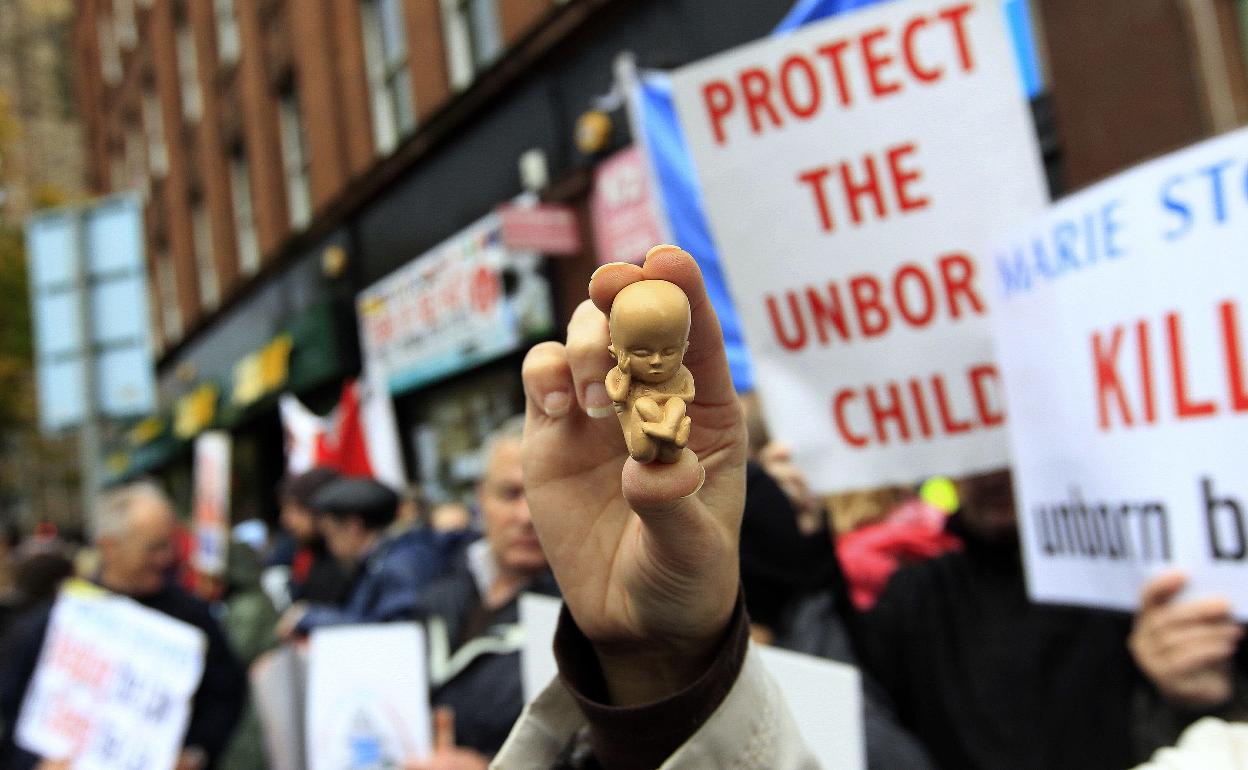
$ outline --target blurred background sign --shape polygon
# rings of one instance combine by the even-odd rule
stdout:
[[[131,418],[147,414],[155,410],[155,380],[151,354],[146,267],[140,201],[132,195],[117,195],[84,205],[64,207],[33,216],[25,226],[30,275],[41,427],[48,433],[82,425],[93,411],[105,418]]]

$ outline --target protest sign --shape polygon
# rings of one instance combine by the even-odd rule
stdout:
[[[1248,620],[1248,487],[1245,477],[1248,427],[1248,282],[1248,131],[1242,130],[1140,166],[1062,201],[993,250],[994,324],[1010,414],[1015,480],[1031,595],[1038,600],[1135,609],[1144,580],[1167,565],[1179,566],[1191,577],[1189,593],[1230,597],[1238,619]]]
[[[23,749],[45,758],[72,759],[72,770],[172,770],[176,763],[189,719],[191,700],[203,673],[206,639],[197,628],[147,608],[130,599],[108,593],[80,581],[71,581],[63,588],[54,606],[40,657],[17,722],[16,741]]]
[[[192,520],[195,544],[193,564],[197,571],[210,575],[221,575],[225,573],[230,534],[231,436],[227,431],[216,430],[203,433],[196,438],[194,447],[193,486],[193,505]]]
[[[307,765],[305,756],[306,740],[305,732],[307,664],[305,651],[292,644],[285,644],[259,657],[251,666],[248,673],[251,690],[251,699],[263,728],[266,755],[269,770],[304,770]]]
[[[822,767],[843,770],[860,770],[865,767],[865,739],[860,674],[855,667],[807,655],[771,647],[755,646],[765,667],[778,684],[803,739]],[[562,601],[548,596],[525,593],[520,597],[520,616],[525,635],[521,656],[522,684],[526,703],[532,702],[555,678],[558,672],[552,645]]]
[[[426,758],[432,750],[431,719],[424,633],[417,623],[396,623],[341,626],[319,629],[313,633],[310,645],[306,732],[309,770],[347,770],[401,766],[408,759]]]
[[[972,473],[1006,465],[1005,417],[988,325],[981,246],[1000,228],[1038,212],[1048,198],[1037,143],[1000,2],[915,1],[883,4],[737,49],[679,70],[672,79],[677,107],[695,162],[711,224],[754,360],[757,383],[772,433],[790,445],[817,492],[830,492],[912,481],[927,475]]]

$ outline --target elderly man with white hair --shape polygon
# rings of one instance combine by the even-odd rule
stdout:
[[[209,769],[229,739],[239,715],[245,693],[245,676],[207,605],[178,588],[168,577],[175,558],[173,539],[175,520],[171,501],[159,487],[149,482],[136,482],[103,494],[96,507],[93,538],[100,555],[100,569],[93,579],[99,586],[201,629],[208,640],[204,671],[192,703],[192,712],[177,770]],[[49,621],[51,605],[36,608],[15,622],[0,651],[0,769],[9,770],[59,766],[15,747],[12,734],[27,687],[32,679]]]

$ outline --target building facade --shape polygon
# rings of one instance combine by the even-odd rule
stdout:
[[[186,489],[187,438],[213,424],[232,429],[261,481],[243,495],[252,514],[272,506],[265,489],[280,474],[282,440],[275,395],[290,390],[321,411],[334,402],[342,382],[360,370],[355,298],[362,291],[454,236],[523,191],[519,159],[539,157],[546,172],[528,186],[544,200],[569,204],[585,218],[593,170],[604,152],[581,152],[574,143],[577,119],[613,87],[613,62],[628,50],[642,67],[673,68],[766,35],[791,6],[790,0],[726,4],[712,0],[80,0],[73,42],[86,132],[89,181],[98,193],[134,188],[144,195],[154,328],[163,405],[174,414],[134,434],[116,468],[120,476],[173,466],[176,486]],[[1248,121],[1241,0],[1030,0],[1049,89],[1034,106],[1056,190],[1074,189],[1132,163]],[[471,476],[470,452],[490,423],[521,406],[519,350],[393,393],[408,473],[427,482],[437,473],[458,483]],[[581,253],[544,263],[558,328],[577,304],[596,262],[587,236]],[[286,366],[247,401],[230,396],[255,355],[281,338],[291,339]],[[178,415],[215,387],[218,407],[195,420]],[[626,122],[618,112],[602,151],[627,143]]]

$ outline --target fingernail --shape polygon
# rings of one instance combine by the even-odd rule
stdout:
[[[699,465],[700,478],[698,483],[694,490],[680,499],[688,499],[699,493],[701,489],[704,486],[706,478],[706,471],[704,466]]]
[[[548,394],[543,398],[542,407],[547,416],[554,418],[559,418],[564,416],[568,413],[571,402],[570,394],[564,391],[557,391]]]
[[[592,382],[586,388],[584,402],[586,413],[591,417],[597,419],[608,417],[614,414],[613,404],[606,392],[605,385],[599,382]]]

